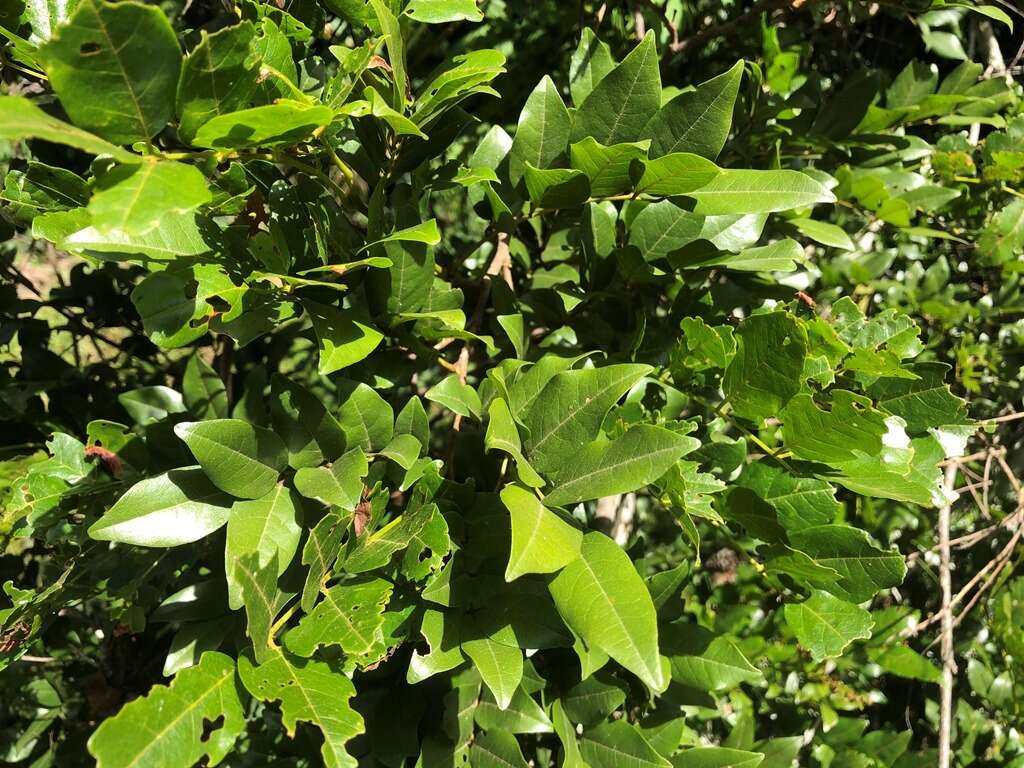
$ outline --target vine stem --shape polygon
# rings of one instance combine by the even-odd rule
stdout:
[[[939,572],[942,597],[941,641],[942,673],[942,684],[940,697],[938,768],[951,768],[951,738],[954,676],[956,672],[953,638],[953,630],[950,543],[950,522],[952,502],[952,491],[954,487],[959,465],[955,462],[946,466],[944,474],[944,487],[946,498],[939,510],[938,516],[940,565]]]

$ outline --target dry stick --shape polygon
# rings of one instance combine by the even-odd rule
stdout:
[[[947,493],[939,512],[940,570],[940,583],[942,594],[942,636],[941,654],[943,662],[940,707],[938,768],[951,768],[951,743],[953,678],[956,671],[956,666],[954,657],[952,617],[950,611],[952,596],[950,565],[950,538],[949,533],[952,502],[951,491],[955,484],[957,472],[957,464],[952,464],[946,467],[944,478],[944,486]]]

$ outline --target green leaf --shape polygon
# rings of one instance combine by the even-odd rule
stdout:
[[[338,383],[338,423],[343,431],[346,450],[358,447],[365,452],[373,452],[379,450],[389,443],[393,436],[394,422],[393,409],[373,388],[365,384],[348,381]]]
[[[523,177],[530,200],[541,208],[570,208],[580,205],[590,197],[589,181],[582,171],[571,169],[554,168],[545,170],[536,168],[527,162],[524,166]]]
[[[765,755],[760,753],[734,749],[726,747],[694,747],[683,751],[672,757],[671,762],[674,768],[756,768],[761,765]]]
[[[680,622],[670,625],[668,633],[671,640],[671,673],[672,681],[704,691],[715,693],[729,690],[745,682],[761,682],[764,676],[746,657],[729,636],[714,636],[706,630]]]
[[[320,400],[310,392],[282,376],[275,375],[271,381],[270,412],[274,432],[283,440],[288,454],[288,465],[294,468],[317,466],[326,461],[332,461],[344,453],[349,434],[355,437],[355,426],[351,426],[348,433],[328,411]]]
[[[489,451],[495,449],[506,452],[515,460],[519,479],[528,486],[537,488],[544,486],[544,480],[540,477],[522,454],[519,432],[506,401],[501,398],[494,398],[489,405],[488,414],[489,418],[485,438],[485,449]]]
[[[629,234],[629,244],[639,249],[641,257],[647,262],[659,260],[701,238],[704,230],[705,219],[681,207],[672,201],[666,200],[648,205],[633,219]]]
[[[549,76],[544,76],[529,97],[520,115],[513,143],[508,156],[508,165],[509,176],[513,184],[517,184],[523,175],[526,162],[536,168],[546,168],[564,154],[568,145],[571,126],[571,118],[556,86]]]
[[[203,419],[225,418],[229,415],[227,391],[218,373],[213,370],[197,353],[189,359],[183,379],[183,389],[184,401],[189,411]]]
[[[186,443],[205,473],[218,488],[238,498],[257,499],[270,493],[287,463],[287,454],[284,444],[275,432],[235,419],[218,419],[201,422],[185,422],[175,425],[174,432]]]
[[[308,313],[319,343],[319,360],[318,369],[320,374],[326,375],[352,365],[364,359],[372,353],[385,337],[378,330],[356,319],[357,314],[351,310],[340,310],[334,307],[303,299],[302,304]]]
[[[82,0],[71,19],[39,50],[50,84],[70,118],[78,126],[117,144],[127,144],[140,140],[147,141],[165,127],[173,113],[175,92],[180,72],[182,56],[174,31],[160,7],[131,2],[109,3],[104,0]]]
[[[290,565],[298,546],[302,531],[301,522],[301,501],[296,493],[282,484],[278,484],[265,496],[257,499],[234,502],[228,522],[225,549],[225,573],[228,585],[229,606],[233,611],[243,606],[242,584],[236,574],[237,563],[245,557],[255,554],[259,568],[267,568],[271,561],[276,561],[277,576],[281,576]]]
[[[404,40],[399,22],[384,0],[369,0],[369,4],[372,8],[381,29],[390,60],[391,71],[394,88],[393,103],[400,111],[404,108],[406,101],[407,82]]]
[[[660,109],[661,81],[654,34],[651,30],[623,61],[599,81],[578,107],[573,120],[571,142],[575,143],[589,137],[606,146],[640,139],[647,121]]]
[[[232,112],[245,107],[257,89],[257,61],[252,51],[256,42],[256,28],[249,20],[239,24],[221,29],[211,34],[203,30],[199,42],[185,60],[176,93],[176,107],[179,117],[178,134],[187,143],[191,143],[200,127],[215,116]]]
[[[461,641],[462,650],[480,673],[484,683],[494,696],[499,709],[504,710],[508,708],[516,691],[519,687],[523,674],[523,652],[516,646],[503,644],[491,638],[482,638]]]
[[[418,534],[429,524],[434,515],[436,507],[431,504],[424,504],[412,509],[408,509],[378,530],[361,539],[359,546],[353,549],[344,563],[345,570],[350,573],[363,573],[386,565],[394,554],[410,545]]]
[[[623,143],[605,147],[591,137],[587,137],[569,147],[572,167],[584,172],[590,183],[590,196],[597,198],[617,195],[633,190],[634,168],[641,168],[647,155],[647,142],[633,143]]]
[[[310,532],[302,551],[302,562],[308,569],[302,592],[300,606],[306,614],[312,609],[324,585],[324,581],[340,551],[341,541],[348,525],[347,519],[337,514],[327,513]]]
[[[230,149],[298,143],[309,137],[315,129],[325,127],[333,120],[334,112],[327,106],[280,98],[275,104],[264,105],[218,115],[202,124],[191,141],[193,146],[216,149]]]
[[[240,557],[234,561],[234,577],[240,586],[246,617],[246,633],[252,642],[252,650],[258,663],[263,663],[279,652],[275,637],[276,632],[274,622],[277,615],[284,607],[290,596],[278,589],[278,568],[275,552],[271,557],[271,561],[265,565],[261,565],[259,554],[254,552]]]
[[[837,225],[828,222],[805,218],[794,218],[787,222],[796,227],[800,233],[824,245],[850,251],[855,250],[855,246],[847,233]]]
[[[658,479],[684,455],[700,446],[700,441],[664,428],[651,425],[636,425],[629,428],[626,433],[612,441],[599,441],[578,448],[573,461],[552,472],[554,488],[545,498],[546,503],[553,506],[561,506],[590,499],[634,491]]]
[[[671,763],[657,752],[647,741],[636,726],[623,720],[615,720],[584,731],[579,741],[580,750],[583,757],[592,768],[618,768],[625,765],[634,766],[638,768],[671,768]]]
[[[473,742],[470,753],[471,765],[475,768],[529,768],[527,763],[514,736],[506,731],[493,729],[477,735]]]
[[[794,633],[801,644],[810,651],[816,662],[841,656],[849,644],[858,639],[870,638],[874,621],[868,611],[856,605],[837,598],[825,592],[815,591],[808,599],[800,603],[787,603],[783,610],[786,623]]]
[[[514,485],[510,485],[502,489],[500,496],[511,517],[511,551],[505,572],[505,580],[510,582],[525,574],[532,573],[551,573],[557,571],[579,556],[583,534],[544,506],[533,493]]]
[[[621,364],[597,368],[564,371],[553,375],[529,404],[520,411],[519,416],[530,433],[526,443],[527,453],[534,467],[541,472],[560,467],[565,457],[575,455],[580,447],[593,441],[599,434],[602,421],[609,410],[629,389],[652,370],[648,365]]]
[[[161,421],[174,413],[184,413],[186,409],[182,394],[168,387],[159,386],[143,387],[123,393],[118,396],[118,401],[138,425],[143,426]]]
[[[143,158],[125,150],[95,135],[64,122],[45,113],[24,96],[2,95],[0,99],[0,139],[13,140],[24,140],[36,138],[77,148],[95,155],[109,155],[118,161],[124,163],[142,162]]]
[[[142,235],[132,235],[122,231],[113,229],[102,232],[90,225],[78,228],[62,237],[56,244],[62,249],[76,253],[82,253],[102,259],[117,260],[138,258],[143,261],[148,258],[154,261],[171,261],[183,256],[197,256],[211,251],[211,246],[197,225],[195,216],[191,214],[180,216],[169,214],[162,219],[160,226]],[[37,217],[33,223],[35,228],[44,217]]]
[[[882,649],[873,649],[868,653],[871,660],[880,666],[884,671],[902,678],[918,680],[928,683],[942,684],[942,672],[924,657],[909,647],[903,646],[895,646]]]
[[[643,129],[642,136],[651,139],[651,156],[657,158],[677,152],[692,153],[713,161],[718,157],[729,134],[734,106],[745,65],[741,60],[729,70],[701,84],[694,89],[682,92],[662,107]]]
[[[481,22],[484,18],[484,13],[477,8],[476,0],[411,0],[405,10],[405,14],[417,21],[430,24],[447,23],[461,21]]]
[[[917,380],[882,377],[866,388],[866,393],[876,402],[877,407],[904,420],[908,433],[914,435],[923,434],[929,430],[946,426],[970,425],[971,421],[967,415],[966,401],[952,394],[946,380],[951,368],[944,363],[917,363],[909,369],[917,376]]]
[[[295,473],[294,482],[296,490],[305,497],[352,512],[362,499],[363,487],[363,479],[368,471],[368,464],[363,451],[356,447],[331,464],[319,467],[302,467]]]
[[[797,319],[781,311],[751,316],[742,321],[736,330],[737,352],[725,373],[722,388],[735,413],[743,418],[756,421],[775,416],[800,391],[808,342],[806,332]]]
[[[88,751],[96,759],[98,768],[130,768],[134,766],[152,766],[156,768],[177,768],[194,764],[205,758],[215,765],[230,753],[237,738],[245,731],[245,716],[240,688],[237,682],[234,660],[222,654],[208,651],[202,657],[199,664],[179,672],[170,686],[155,686],[148,694],[125,705],[116,716],[105,720],[88,740]],[[211,730],[204,729],[204,723],[218,723]]]
[[[430,389],[423,395],[426,399],[438,403],[461,416],[479,419],[482,410],[482,406],[479,396],[475,390],[467,384],[461,381],[456,374],[451,374]]]
[[[605,719],[625,702],[628,689],[624,682],[605,673],[599,673],[580,682],[568,690],[560,699],[566,715],[574,722],[582,725],[586,728],[599,723]]]
[[[697,154],[680,152],[669,154],[646,162],[643,174],[636,186],[636,192],[657,196],[672,196],[689,194],[704,187],[722,171],[717,165]]]
[[[389,243],[406,242],[421,243],[429,245],[437,245],[441,240],[441,236],[436,219],[431,219],[392,233],[380,239],[362,246],[359,253],[372,247]]]
[[[238,674],[246,689],[255,697],[266,702],[280,701],[283,725],[289,737],[295,738],[297,722],[307,722],[316,726],[324,736],[321,751],[325,765],[329,768],[355,768],[357,762],[345,749],[345,743],[364,731],[363,719],[348,702],[356,693],[354,686],[335,662],[296,658],[282,652],[257,667],[248,655],[241,655],[238,661]]]
[[[796,531],[813,526],[830,524],[836,521],[843,512],[844,506],[836,500],[834,488],[826,481],[814,478],[797,477],[764,461],[750,463],[736,481],[743,487],[751,489],[762,499],[774,508],[780,525],[788,531]]]
[[[231,500],[210,483],[203,471],[197,467],[174,470],[136,483],[96,522],[89,527],[89,534],[93,539],[154,547],[171,547],[196,541],[216,531],[227,522],[231,509]]]
[[[88,207],[93,226],[98,232],[107,233],[113,230],[132,236],[143,235],[161,226],[164,216],[186,215],[212,200],[205,177],[194,167],[175,162],[144,162],[139,164],[117,166],[99,176],[95,182],[95,191]]]
[[[906,575],[906,566],[903,558],[898,552],[884,550],[874,545],[865,531],[847,525],[823,525],[790,532],[789,537],[793,546],[809,555],[818,563],[840,573],[840,579],[834,583],[824,583],[819,586],[840,598],[856,603],[871,599],[879,590],[898,586]]]
[[[616,543],[601,533],[593,532],[583,535],[580,558],[571,562],[550,581],[549,588],[559,613],[571,629],[589,645],[604,652],[638,677],[654,691],[663,690],[667,683],[658,652],[658,629],[655,609],[649,593],[629,558]]]
[[[360,655],[370,650],[381,637],[381,630],[384,620],[383,613],[392,591],[392,584],[382,579],[372,579],[360,582],[347,582],[332,587],[324,592],[322,601],[309,613],[302,618],[297,626],[286,633],[284,640],[288,650],[302,657],[309,657],[320,646],[337,646],[347,655]]]
[[[574,105],[581,105],[594,88],[616,65],[608,44],[598,39],[591,28],[585,26],[582,31],[580,42],[572,57],[570,65],[570,91]]]
[[[765,213],[806,207],[819,203],[831,203],[836,199],[832,192],[809,175],[794,170],[771,170],[723,169],[720,174],[711,179],[709,183],[688,195],[696,200],[695,214],[706,215]]]

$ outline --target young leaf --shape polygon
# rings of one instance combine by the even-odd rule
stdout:
[[[245,728],[243,702],[236,676],[235,663],[229,656],[208,651],[202,657],[199,664],[179,672],[169,686],[155,686],[148,694],[125,705],[116,716],[105,720],[88,740],[88,751],[96,759],[98,768],[131,768],[135,766],[173,767],[191,765],[205,758],[215,765],[226,757]],[[210,730],[204,729],[204,723],[218,723]]]
[[[584,535],[581,547],[581,556],[571,562],[551,580],[549,588],[559,613],[573,631],[583,638],[587,643],[604,652],[635,674],[654,691],[662,691],[667,684],[658,651],[658,632],[656,612],[649,593],[629,558],[616,543],[601,533],[593,532]]]
[[[220,419],[200,422],[184,422],[175,426],[174,431],[188,446],[208,477],[218,488],[238,498],[257,499],[271,492],[287,462],[285,445],[275,432],[235,419]]]
[[[273,104],[259,106],[218,115],[203,123],[190,143],[194,146],[215,149],[229,149],[297,143],[307,138],[316,129],[326,127],[334,117],[334,112],[327,106],[286,99],[281,99]]]
[[[211,484],[200,468],[186,468],[171,471],[136,483],[96,522],[89,527],[89,536],[100,541],[112,541],[150,547],[171,547],[196,541],[216,531],[228,521],[231,508],[231,499]]]
[[[482,406],[479,396],[475,390],[467,384],[459,380],[457,375],[451,374],[425,393],[426,399],[438,403],[464,417],[479,418]]]
[[[477,6],[475,0],[411,0],[405,10],[405,14],[417,21],[431,24],[448,23],[460,21],[478,22],[484,20],[484,14]]]
[[[74,124],[117,144],[147,141],[165,127],[173,112],[175,94],[182,59],[176,36],[163,11],[157,6],[129,2],[109,3],[104,0],[81,0],[72,18],[39,50],[50,84]]]

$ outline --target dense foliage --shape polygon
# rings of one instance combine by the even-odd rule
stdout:
[[[434,766],[610,768],[1024,766],[1024,577],[1015,577],[1024,525],[1019,424],[1024,348],[1024,131],[1014,7],[930,0],[871,2],[342,0],[139,2],[2,0],[0,282],[0,761],[27,766]]]

